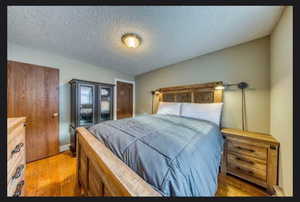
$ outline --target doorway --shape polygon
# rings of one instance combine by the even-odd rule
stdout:
[[[7,66],[8,85],[7,94],[7,105],[8,103],[7,117],[18,117],[22,116],[26,117],[26,137],[25,141],[26,149],[26,161],[29,162],[51,156],[59,152],[59,74],[59,70],[52,68],[36,65],[13,61],[8,61]]]
[[[116,118],[119,119],[128,118],[133,117],[134,113],[133,111],[133,107],[134,103],[133,104],[134,98],[134,84],[131,82],[117,80],[116,83]]]

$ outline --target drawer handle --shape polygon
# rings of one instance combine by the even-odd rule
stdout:
[[[244,148],[239,146],[235,147],[240,150],[242,150],[247,151],[252,153],[256,151],[255,150]]]
[[[24,184],[24,180],[23,180],[21,181],[17,184],[17,185],[16,189],[13,195],[13,197],[19,197],[21,195],[23,186]]]
[[[244,162],[249,164],[254,165],[254,162],[249,160],[243,159],[239,157],[236,157],[236,160]]]
[[[21,166],[18,166],[15,173],[12,177],[12,180],[16,179],[20,177],[23,169],[24,169],[24,165],[19,165]]]
[[[16,153],[20,152],[21,148],[25,145],[22,143],[18,143],[20,144],[16,145],[16,147],[12,150],[11,155],[12,156]]]
[[[238,166],[237,165],[236,169],[241,171],[242,172],[243,172],[249,175],[254,175],[253,171],[244,169]]]

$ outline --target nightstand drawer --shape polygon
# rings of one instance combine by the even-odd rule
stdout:
[[[262,169],[262,170],[254,168],[256,167],[250,166],[248,167],[243,164],[242,164],[238,162],[228,162],[228,171],[233,174],[237,175],[241,177],[249,176],[249,177],[258,179],[264,181],[266,181],[266,170]]]
[[[228,149],[229,153],[230,151],[238,154],[251,156],[252,157],[264,160],[267,160],[267,148],[258,146],[251,144],[253,145],[243,143],[236,141],[228,140]]]
[[[253,176],[259,176],[257,177],[263,180],[266,180],[266,168],[267,170],[266,163],[262,160],[257,159],[250,157],[241,155],[230,153],[228,153],[227,160],[229,165],[234,168],[238,167],[242,169],[241,173],[244,170],[249,170],[251,171],[249,175],[251,175],[253,172]]]

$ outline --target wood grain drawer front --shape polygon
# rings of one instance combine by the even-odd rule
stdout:
[[[10,144],[14,141],[14,138],[20,135],[24,135],[25,133],[25,127],[24,123],[21,122],[19,123],[13,127],[12,128],[8,128],[8,132],[7,143]]]
[[[26,165],[25,159],[25,155],[20,155],[16,156],[16,159],[10,161],[7,168],[7,184],[8,184],[12,181],[17,179],[23,176],[25,171]]]
[[[14,158],[20,153],[24,152],[25,148],[25,127],[22,125],[20,125],[11,132],[8,137],[9,137],[7,143],[7,160],[8,162]]]
[[[9,184],[15,181],[18,181],[20,177],[21,178],[24,174],[25,168],[25,163],[23,163],[19,164],[14,170],[13,168],[13,172],[9,173],[7,177],[7,180],[8,184]]]
[[[232,154],[233,153],[228,153],[228,164],[231,169],[233,169],[233,171],[237,170],[240,174],[241,173],[260,179],[265,181],[266,180],[267,172],[266,173],[267,167],[264,161],[250,157]]]
[[[15,197],[23,196],[24,190],[24,188],[25,182],[23,178],[22,180],[20,180],[17,184],[12,196]]]
[[[229,163],[228,161],[228,171],[239,176],[245,177],[248,176],[250,178],[255,178],[260,180],[266,182],[267,177],[267,173],[265,169],[259,170],[261,169],[256,169],[255,167],[251,166],[247,166],[236,161],[234,162],[230,161]]]
[[[265,172],[251,168],[245,168],[239,165],[237,165],[233,163],[229,163],[228,166],[228,171],[233,174],[238,174],[236,175],[244,177],[248,176],[247,179],[254,178],[265,182],[266,180],[266,172]]]
[[[24,184],[25,186],[24,176],[20,177],[22,178],[18,178],[18,180],[12,181],[11,182],[7,187],[7,196],[11,196],[15,197],[22,196],[24,191]]]
[[[235,141],[228,140],[228,151],[243,155],[247,155],[252,157],[264,160],[267,160],[267,148],[253,145],[242,143]]]
[[[24,146],[20,147],[18,146],[17,149],[18,152],[13,154],[12,158],[9,158],[11,159],[7,161],[7,173],[9,176],[9,173],[13,172],[13,171],[18,165],[19,164],[25,164],[25,151]],[[19,144],[17,145],[22,145],[23,144]]]

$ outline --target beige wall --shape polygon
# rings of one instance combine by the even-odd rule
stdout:
[[[289,195],[293,195],[293,12],[292,7],[287,7],[284,12],[277,26],[272,34],[270,43],[271,51],[270,55],[271,61],[271,78],[270,113],[271,111],[270,126],[271,134],[277,138],[280,142],[279,173],[279,184],[284,190],[285,194]]]
[[[236,83],[242,81],[248,82],[250,87],[246,92],[246,98],[248,126],[249,130],[268,133],[270,128],[269,122],[270,118],[269,90],[270,78],[269,37],[263,38],[202,56],[176,64],[143,74],[136,77],[136,113],[151,113],[151,95],[150,91],[161,87],[217,81],[222,81],[230,83]],[[226,127],[241,128],[241,90],[235,90],[224,92],[224,111],[222,119],[222,125]]]
[[[70,59],[47,52],[38,50],[36,50],[11,43],[8,43],[8,60],[13,60],[28,63],[47,66],[49,67],[58,68],[60,72],[59,106],[60,114],[60,145],[65,145],[69,143],[69,135],[70,113],[70,88],[68,82],[69,81],[74,78],[85,80],[95,81],[107,83],[114,83],[115,78],[134,81],[134,77],[108,69],[108,68],[99,67],[81,62],[76,60]]]

